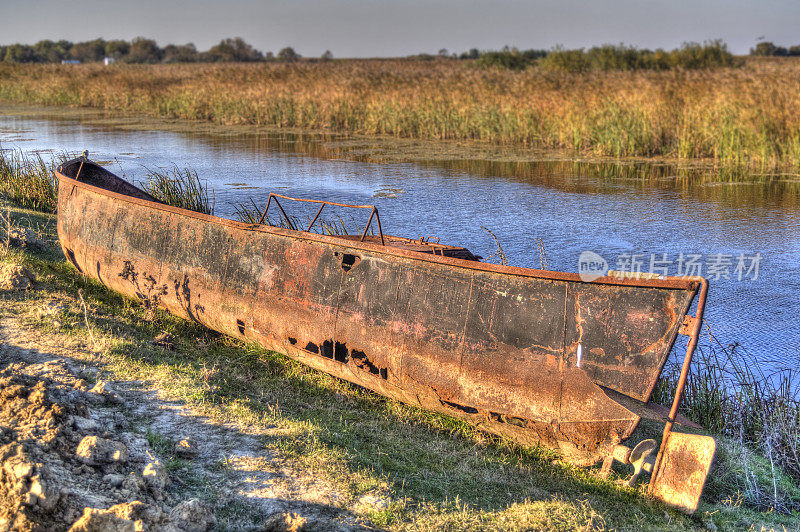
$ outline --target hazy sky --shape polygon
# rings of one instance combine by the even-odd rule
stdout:
[[[226,37],[240,36],[262,51],[276,51],[289,44],[304,56],[317,56],[329,48],[337,57],[406,55],[421,52],[436,53],[441,47],[457,53],[471,48],[497,49],[506,44],[523,48],[550,48],[558,43],[570,48],[620,42],[653,48],[674,48],[683,42],[723,38],[734,53],[745,53],[761,37],[782,45],[800,44],[800,1],[796,0],[657,0],[539,0],[535,1],[443,0],[295,0],[126,0],[0,0],[0,43],[33,43],[44,38],[78,41],[99,37],[131,39],[139,35],[155,39],[160,44],[193,42],[202,51]]]

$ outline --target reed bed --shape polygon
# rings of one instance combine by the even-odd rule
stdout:
[[[55,213],[57,204],[57,180],[55,176],[53,162],[46,162],[40,154],[27,154],[21,151],[4,150],[0,147],[0,196],[23,207],[42,212]]]
[[[471,140],[544,149],[568,149],[583,154],[600,156],[711,159],[723,163],[767,165],[795,165],[800,163],[800,58],[748,58],[742,67],[705,70],[628,71],[568,73],[533,67],[521,71],[477,67],[473,61],[435,60],[340,60],[324,62],[233,64],[133,65],[0,65],[0,100],[48,105],[82,106],[159,117],[205,120],[223,124],[247,124],[389,135],[414,138]]]

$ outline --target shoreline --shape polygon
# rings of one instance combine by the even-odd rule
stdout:
[[[536,67],[519,72],[471,67],[459,63],[366,61],[296,64],[247,64],[123,65],[0,65],[0,100],[16,106],[39,106],[65,114],[95,112],[95,119],[120,127],[229,134],[233,132],[271,132],[319,134],[337,138],[335,148],[344,154],[377,162],[446,158],[510,161],[550,160],[587,162],[668,164],[681,168],[722,168],[738,166],[755,171],[798,170],[800,146],[796,132],[800,118],[793,102],[798,97],[796,81],[800,79],[800,61],[777,62],[753,59],[740,68],[691,71],[684,70],[616,72],[556,73]]]
[[[369,135],[346,132],[332,132],[327,130],[242,124],[218,124],[208,120],[152,117],[128,112],[99,109],[89,107],[51,106],[0,101],[0,116],[14,116],[52,120],[76,121],[90,126],[127,131],[160,131],[186,135],[200,135],[219,138],[230,137],[275,135],[282,137],[294,137],[305,142],[298,149],[296,144],[291,151],[325,159],[339,159],[378,164],[403,163],[418,164],[431,163],[446,166],[480,163],[500,165],[540,163],[610,166],[619,168],[636,167],[677,173],[676,178],[708,178],[714,182],[716,175],[727,174],[721,181],[744,182],[763,180],[788,184],[800,183],[800,171],[791,167],[757,168],[745,165],[724,165],[709,159],[696,159],[691,161],[661,157],[611,157],[585,156],[566,150],[541,150],[495,145],[479,141],[466,141],[398,138],[385,135]]]

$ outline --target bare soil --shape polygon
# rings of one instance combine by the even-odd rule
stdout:
[[[263,442],[272,429],[218,424],[204,417],[185,404],[164,398],[163,391],[136,381],[105,380],[108,373],[90,346],[22,326],[18,318],[5,318],[0,324],[0,526],[0,530],[205,530],[214,529],[263,530],[351,530],[371,528],[337,506],[338,493],[320,480],[299,474],[267,449]]]

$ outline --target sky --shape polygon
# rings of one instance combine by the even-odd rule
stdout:
[[[657,0],[532,0],[528,1],[484,0],[234,0],[222,1],[198,0],[0,0],[0,44],[22,43],[31,44],[42,39],[81,41],[96,38],[129,40],[138,36],[155,39],[160,45],[193,43],[203,51],[227,37],[241,37],[261,51],[275,52],[288,45],[304,56],[317,56],[330,49],[336,57],[383,57],[436,52],[442,48],[459,53],[471,48],[498,49],[506,45],[522,48],[549,49],[556,45],[574,48],[621,42],[639,47],[672,49],[684,42],[722,38],[734,53],[746,53],[760,38],[785,46],[800,44],[800,0]]]

